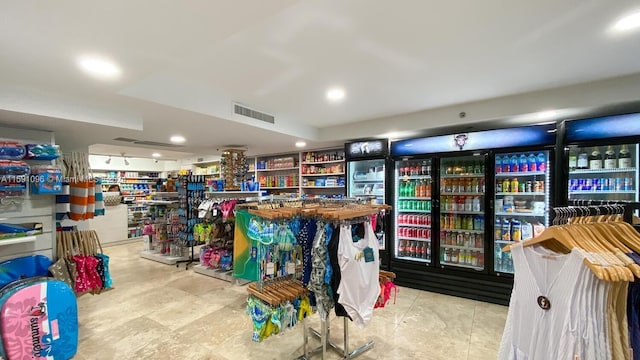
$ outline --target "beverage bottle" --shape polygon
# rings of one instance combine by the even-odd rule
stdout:
[[[510,184],[510,188],[511,192],[517,193],[519,190],[519,182],[518,178],[513,178],[513,179]]]
[[[617,161],[615,152],[612,146],[608,146],[604,157],[604,168],[607,169],[615,169],[617,165]]]
[[[477,178],[473,178],[470,182],[471,182],[470,191],[468,192],[476,193],[480,192],[478,179]]]
[[[442,206],[445,211],[450,211],[450,207],[449,203],[448,196],[443,196],[442,199]]]
[[[461,229],[462,227],[461,221],[461,217],[456,215],[454,215],[454,228],[457,229]]]
[[[459,192],[459,179],[451,179],[451,192]]]
[[[426,250],[426,254],[425,258],[429,261],[431,261],[431,250],[430,243],[426,243],[428,244],[425,244]]]
[[[473,199],[470,197],[466,197],[465,202],[465,211],[469,211],[468,212],[472,211],[473,205]]]
[[[415,185],[413,181],[409,181],[408,183],[408,187],[407,196],[412,197],[416,196],[415,195]]]
[[[598,147],[594,147],[589,158],[589,169],[594,170],[602,169],[603,165],[602,160],[602,155]]]
[[[502,158],[498,155],[496,155],[495,162],[495,172],[498,173],[502,173]]]
[[[632,164],[631,155],[629,150],[628,145],[624,144],[625,145],[622,145],[620,150],[618,154],[618,168],[631,168]]]
[[[473,192],[472,184],[472,180],[470,179],[466,179],[465,184],[465,192],[469,193],[472,192]],[[476,180],[475,177],[474,180]]]
[[[474,212],[480,212],[481,210],[481,206],[480,197],[477,196],[473,198],[472,207]]]
[[[577,162],[577,169],[588,169],[589,167],[589,156],[587,152],[586,148],[582,148],[579,153],[578,155]]]
[[[527,172],[528,170],[528,161],[527,157],[524,153],[520,155],[519,160],[519,171],[522,172]]]
[[[473,174],[474,170],[474,163],[471,161],[470,160],[467,164],[466,173],[469,174]]]
[[[398,190],[400,198],[406,196],[406,182],[400,182],[400,185]]]
[[[415,241],[409,241],[409,257],[415,257],[416,247]]]
[[[458,211],[464,211],[465,207],[465,197],[463,196],[459,196],[457,202],[458,205],[457,208]]]
[[[427,168],[427,162],[425,161],[423,161],[421,167],[421,175],[428,175]]]
[[[426,180],[425,183],[426,183],[425,188],[425,196],[427,197],[431,197],[431,182],[428,180]]]
[[[510,164],[510,160],[508,155],[504,155],[502,159],[502,172],[511,172]]]
[[[405,256],[405,244],[404,240],[400,240],[399,242],[398,249],[398,256]]]
[[[572,171],[576,170],[577,166],[577,156],[576,149],[572,148],[570,148],[569,151],[569,170]]]
[[[518,172],[519,170],[518,159],[516,155],[515,154],[511,156],[510,161],[510,172]]]
[[[544,153],[540,152],[541,153],[538,153],[536,161],[537,169],[539,171],[544,172],[546,171],[547,163],[546,155]]]
[[[416,249],[416,257],[422,259],[424,259],[426,255],[426,250],[425,245],[423,242],[419,242]]]
[[[474,165],[474,168],[473,173],[476,174],[481,174],[482,172],[482,162],[480,161],[476,161]]]
[[[511,192],[511,188],[510,181],[508,178],[506,178],[503,180],[502,187],[502,191],[507,193],[510,192]]]

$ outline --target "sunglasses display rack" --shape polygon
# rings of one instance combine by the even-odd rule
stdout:
[[[190,253],[181,254],[188,257],[186,260],[181,260],[176,262],[176,267],[181,263],[186,263],[186,270],[193,263],[196,258],[194,248],[197,245],[201,245],[201,242],[195,239],[193,230],[196,224],[202,223],[204,219],[198,217],[198,209],[205,196],[205,187],[206,177],[203,175],[194,175],[190,173],[185,175],[180,175],[178,179],[177,186],[179,201],[179,207],[178,211],[179,217],[179,229],[177,243],[184,248],[190,248]]]

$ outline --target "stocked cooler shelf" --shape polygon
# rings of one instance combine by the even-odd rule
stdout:
[[[465,178],[483,178],[486,176],[483,174],[460,174],[458,175],[445,175],[441,176],[442,179],[446,179]]]
[[[484,267],[482,266],[476,266],[463,264],[447,262],[441,261],[441,265],[459,267],[472,269],[480,271],[484,270]]]
[[[457,249],[468,250],[484,252],[484,248],[469,247],[465,246],[453,245],[448,245],[442,244],[441,247],[444,248],[452,248]]]
[[[538,217],[543,217],[547,215],[543,213],[532,213],[512,212],[496,212],[495,216],[519,216]]]
[[[353,179],[352,181],[355,183],[382,183],[385,181],[381,179]]]
[[[404,256],[397,256],[398,259],[408,260],[420,262],[427,263],[431,263],[431,260],[429,259],[425,259],[416,257]]]
[[[313,177],[332,176],[343,175],[346,173],[342,172],[339,172],[335,173],[305,173],[301,174],[301,176],[306,177]],[[383,181],[381,180],[372,180],[375,181]],[[357,180],[353,180],[357,182],[359,181]]]
[[[543,192],[498,192],[497,191],[496,196],[543,196],[546,194]]]
[[[444,228],[440,230],[446,231],[463,233],[478,234],[483,234],[484,232],[484,230],[479,230],[461,229],[452,229]]]
[[[637,168],[616,168],[614,169],[579,169],[573,170],[569,172],[570,175],[585,174],[592,174],[611,173],[630,172],[628,173],[635,172],[636,172]]]
[[[408,227],[425,228],[431,228],[431,225],[412,224],[405,223],[399,223],[398,226],[401,227]]]
[[[606,194],[634,194],[637,192],[634,190],[605,190],[607,191],[599,190],[587,190],[583,191],[570,191],[569,194],[574,195],[581,195]]]
[[[494,175],[497,177],[510,177],[529,176],[537,176],[546,175],[546,173],[542,171],[533,171],[529,172],[499,172]]]
[[[416,241],[427,242],[431,242],[431,239],[429,238],[419,238],[411,237],[399,236],[398,239],[401,240],[409,240]]]
[[[279,168],[261,169],[257,169],[257,172],[269,172],[282,171],[286,171],[297,170],[300,168],[298,167],[288,167],[286,168]]]
[[[397,211],[401,213],[416,213],[427,214],[431,214],[431,211],[423,210],[407,210],[401,209]]]
[[[502,244],[514,244],[516,243],[521,241],[517,241],[501,240],[494,240],[495,243]]]
[[[431,200],[431,197],[409,197],[401,196],[403,197],[399,197],[398,200]]]
[[[426,179],[430,179],[433,177],[430,175],[401,175],[400,178],[402,180],[419,180]]]
[[[482,192],[442,192],[441,195],[444,196],[450,195],[453,196],[483,196],[486,194]]]
[[[441,213],[446,214],[455,214],[474,215],[483,215],[484,213],[484,211],[465,211],[447,210],[442,210]]]

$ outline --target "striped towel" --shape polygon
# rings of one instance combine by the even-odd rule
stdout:
[[[79,221],[87,219],[86,217],[89,199],[89,181],[75,181],[70,183],[70,198],[69,196],[70,204],[70,211],[69,216],[71,220]]]
[[[69,218],[70,206],[70,187],[68,182],[63,182],[62,189],[61,193],[56,195],[56,220],[60,221]]]
[[[95,182],[94,180],[90,180],[89,182],[88,180],[88,189],[87,206],[87,210],[85,214],[85,219],[91,219],[94,217],[95,211]]]
[[[95,210],[94,212],[95,216],[100,216],[105,215],[105,206],[103,197],[102,186],[102,179],[100,178],[96,178],[95,193]]]

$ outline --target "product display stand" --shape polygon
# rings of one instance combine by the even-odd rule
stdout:
[[[250,282],[249,281],[233,277],[233,269],[227,270],[212,268],[205,266],[201,264],[193,265],[193,271],[196,273],[216,278],[222,280],[230,282],[236,285],[244,285]],[[222,191],[220,192],[205,192],[205,198],[209,200],[223,201],[226,200],[254,201],[256,199],[260,199],[260,192],[256,191],[251,192],[239,191]]]
[[[178,221],[175,217],[175,211],[178,206],[177,193],[167,194],[161,196],[164,200],[143,200],[137,201],[148,205],[154,224],[155,230],[151,240],[145,237],[145,248],[141,253],[140,257],[150,260],[169,265],[174,265],[182,261],[188,261],[189,257],[182,254],[182,248],[177,241],[177,233],[176,229],[179,225]],[[168,199],[173,198],[173,200]]]
[[[187,270],[194,261],[195,255],[194,247],[197,245],[193,235],[194,226],[204,220],[198,218],[198,207],[204,197],[205,181],[205,177],[201,175],[180,175],[178,183],[178,193],[180,200],[179,217],[180,215],[180,230],[178,236],[178,241],[182,246],[191,248],[191,253],[186,260],[180,260],[176,262],[176,268],[181,263],[186,263],[185,269]]]
[[[359,222],[381,211],[391,209],[386,205],[361,205],[344,202],[328,202],[324,204],[333,206],[324,206],[320,203],[309,202],[307,208],[297,207],[265,208],[266,204],[257,209],[250,209],[248,213],[273,221],[300,215],[310,217],[321,218],[326,221]],[[349,341],[348,318],[344,316],[343,348],[330,340],[330,326],[329,315],[328,311],[321,315],[321,330],[317,331],[308,327],[306,318],[302,319],[303,327],[303,355],[295,359],[307,360],[316,354],[321,354],[322,359],[326,359],[328,347],[346,359],[352,359],[373,348],[374,342],[370,341],[350,351]],[[268,302],[278,293],[270,289],[263,289],[263,279],[261,275],[255,287],[248,289],[250,294]],[[309,332],[320,339],[321,345],[314,349],[309,349]],[[340,203],[347,206],[334,206]],[[275,284],[279,283],[276,277]],[[270,279],[269,284],[275,281]]]

